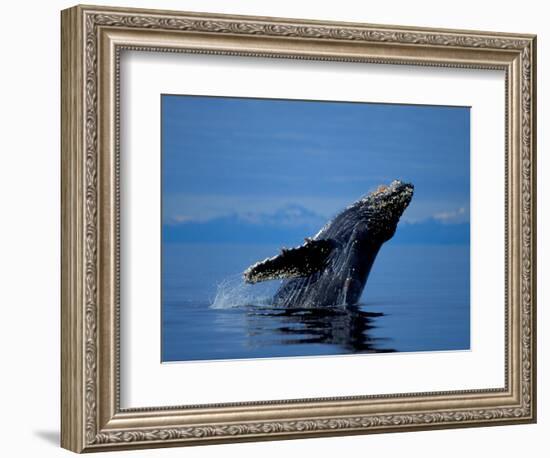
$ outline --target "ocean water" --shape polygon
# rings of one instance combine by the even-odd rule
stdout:
[[[358,353],[466,350],[470,348],[470,296],[469,245],[402,245],[389,242],[383,246],[374,264],[359,305],[353,307],[326,309],[285,309],[269,307],[269,299],[280,283],[276,281],[246,286],[241,279],[241,272],[252,263],[277,253],[281,247],[274,245],[164,243],[162,266],[162,343],[161,358],[162,362],[326,355]]]

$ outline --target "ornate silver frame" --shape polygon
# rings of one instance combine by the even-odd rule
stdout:
[[[76,452],[292,438],[535,422],[536,416],[536,239],[535,88],[536,36],[526,35],[253,17],[85,6],[78,6],[62,11],[62,399],[61,446]],[[504,70],[506,75],[506,184],[506,343],[505,385],[504,389],[292,400],[198,406],[175,406],[150,409],[121,409],[119,401],[118,306],[118,185],[119,57],[122,49],[164,52],[186,52],[279,58],[435,66]]]

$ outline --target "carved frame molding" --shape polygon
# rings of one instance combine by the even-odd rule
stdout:
[[[528,422],[536,421],[536,346],[535,307],[536,301],[535,128],[535,36],[282,19],[78,6],[62,11],[62,446],[75,451],[84,451],[302,437]],[[185,52],[265,57],[495,69],[506,71],[506,213],[507,303],[505,389],[456,392],[368,396],[122,410],[119,405],[118,302],[118,234],[119,190],[118,186],[119,58],[123,49],[159,52]],[[345,405],[350,413],[340,414]]]

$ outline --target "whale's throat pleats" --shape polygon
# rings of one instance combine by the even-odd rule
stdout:
[[[331,239],[325,239],[321,240],[309,240],[303,245],[299,247],[290,249],[283,249],[279,255],[261,261],[253,265],[246,270],[243,275],[246,282],[251,283],[256,283],[261,281],[301,277],[305,277],[324,269],[332,252],[337,245],[337,243]]]

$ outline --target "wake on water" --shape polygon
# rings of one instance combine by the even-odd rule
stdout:
[[[259,307],[270,307],[272,304],[272,299],[275,292],[280,285],[282,281],[271,281],[253,284],[245,283],[242,278],[242,274],[237,274],[221,281],[217,286],[217,292],[209,308],[218,309],[225,309],[254,306]]]

